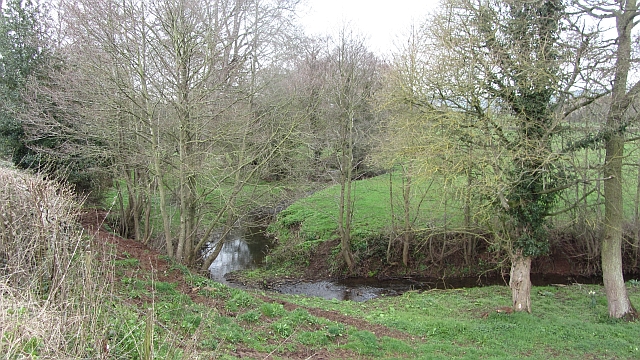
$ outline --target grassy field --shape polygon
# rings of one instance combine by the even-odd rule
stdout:
[[[306,242],[321,242],[334,239],[336,235],[340,189],[339,185],[332,185],[294,203],[278,215],[278,220],[272,227],[272,231],[285,231],[289,228],[300,226],[300,235]],[[352,235],[355,242],[374,236],[389,233],[391,229],[392,215],[391,211],[389,175],[387,174],[372,178],[354,182],[355,203],[352,230]],[[420,211],[414,208],[411,215],[415,222],[417,228],[444,227],[446,223],[453,227],[461,225],[463,220],[462,202],[453,195],[446,196],[446,189],[440,181],[422,180],[414,181],[413,188],[414,194],[413,207],[421,200]],[[399,198],[401,194],[401,176],[395,172],[392,176],[395,217],[402,216],[402,205]],[[285,232],[282,236],[287,237]]]
[[[630,359],[640,357],[638,338],[640,323],[627,323],[610,320],[607,316],[606,300],[601,286],[576,284],[564,287],[533,287],[533,314],[511,314],[498,312],[511,301],[507,286],[405,293],[401,296],[382,298],[362,303],[285,295],[258,291],[246,291],[230,288],[189,272],[186,268],[161,261],[153,271],[146,271],[142,265],[145,260],[128,255],[116,262],[116,315],[108,331],[112,333],[112,355],[116,358],[139,358],[149,318],[153,318],[153,345],[156,358],[233,358],[241,356],[255,359],[324,358],[341,358],[362,359],[373,358],[476,359],[480,358],[503,359],[523,358],[544,359]],[[632,302],[640,303],[640,284],[634,281],[628,284]]]
[[[602,150],[584,150],[571,159],[560,165],[584,170],[575,174],[575,185],[562,192],[554,211],[560,214],[549,218],[553,227],[569,230],[580,219],[596,230],[604,215],[603,196],[603,184],[598,166],[604,156]],[[429,179],[413,179],[411,218],[413,222],[412,228],[417,232],[433,230],[441,232],[464,229],[464,192],[466,188],[466,179],[462,177],[445,179],[441,176],[436,175]],[[333,185],[297,201],[279,215],[277,221],[269,228],[284,243],[289,241],[292,229],[296,231],[302,246],[313,247],[319,243],[337,238],[337,219],[340,190],[339,185]],[[354,214],[352,226],[353,246],[357,248],[361,242],[391,234],[392,210],[390,202],[390,181],[389,174],[376,177],[354,182]],[[628,224],[633,223],[636,212],[636,198],[638,191],[638,168],[634,164],[638,151],[633,143],[629,148],[624,170],[624,209]],[[496,214],[486,199],[471,198],[472,221],[481,226]],[[402,180],[398,171],[391,176],[393,183],[394,212],[396,223],[402,229]],[[578,199],[580,206],[573,206]]]
[[[483,288],[448,290],[437,290],[421,293],[408,293],[402,296],[376,300],[365,303],[328,303],[322,300],[299,298],[289,301],[336,310],[352,316],[360,316],[368,321],[404,331],[419,341],[409,346],[410,357],[433,358],[582,358],[632,358],[640,356],[636,339],[638,328],[638,323],[620,323],[609,320],[606,315],[606,304],[601,287],[575,285],[567,287],[534,287],[534,314],[509,314],[496,312],[501,306],[509,303],[510,294],[507,287],[494,286]],[[377,341],[369,343],[363,342],[349,345],[361,352],[376,356],[396,356],[392,342]],[[638,289],[632,286],[631,293],[637,303]]]

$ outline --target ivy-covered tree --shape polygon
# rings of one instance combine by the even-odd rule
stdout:
[[[555,137],[561,129],[559,122],[565,91],[572,78],[564,73],[571,72],[573,64],[565,59],[562,34],[565,15],[562,0],[533,0],[523,1],[501,0],[447,0],[425,26],[417,57],[409,56],[403,60],[406,76],[400,76],[398,99],[423,115],[413,120],[414,130],[402,153],[424,159],[424,165],[438,172],[467,177],[486,214],[478,214],[479,221],[495,234],[496,245],[509,254],[511,262],[510,282],[514,311],[531,311],[530,294],[531,259],[548,252],[547,221],[560,191],[565,188],[565,177],[557,168],[559,156],[553,146]]]
[[[530,282],[529,275],[532,258],[546,253],[549,247],[546,231],[546,220],[558,195],[558,175],[553,162],[554,156],[551,147],[553,136],[558,133],[557,121],[553,114],[554,98],[557,93],[559,77],[558,46],[560,23],[563,13],[561,1],[546,1],[508,2],[506,6],[496,7],[497,11],[486,12],[481,9],[478,18],[478,30],[490,57],[494,59],[492,71],[487,71],[486,87],[489,94],[496,98],[513,118],[514,132],[511,139],[503,140],[505,147],[511,150],[513,164],[506,173],[510,186],[506,189],[500,205],[512,223],[512,262],[510,282],[513,293],[513,303],[515,311],[530,311]],[[504,21],[496,22],[495,17],[501,17]]]

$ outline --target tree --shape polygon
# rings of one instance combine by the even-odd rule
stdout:
[[[489,93],[504,102],[515,117],[516,135],[514,141],[509,141],[505,144],[513,149],[513,168],[506,174],[512,184],[505,194],[506,204],[500,203],[505,212],[514,223],[511,259],[510,286],[512,290],[513,306],[515,311],[531,311],[530,296],[531,281],[529,277],[532,257],[539,256],[548,250],[545,220],[554,204],[557,195],[558,175],[554,168],[551,144],[557,123],[553,115],[553,98],[558,86],[557,42],[559,35],[559,24],[563,14],[560,1],[540,1],[520,4],[508,4],[504,10],[509,15],[503,28],[503,39],[496,36],[492,19],[483,18],[492,14],[481,15],[480,32],[485,37],[490,53],[496,57],[499,64],[496,73],[489,73]]]
[[[611,101],[602,133],[606,151],[604,167],[604,179],[605,213],[601,246],[601,254],[603,278],[610,317],[634,319],[639,315],[629,300],[622,271],[622,257],[621,253],[624,216],[623,207],[623,163],[626,128],[630,125],[628,111],[640,90],[640,81],[629,84],[630,73],[632,61],[632,32],[637,24],[637,18],[640,13],[636,0],[616,1],[585,1],[577,3],[579,9],[598,20],[614,19],[616,32],[614,44],[615,50],[611,61],[615,62],[611,84]]]
[[[416,187],[412,185],[412,177],[428,177],[435,176],[434,172],[428,171],[428,175],[420,169],[419,163],[413,155],[406,152],[408,148],[420,147],[425,144],[426,137],[420,124],[424,114],[419,104],[414,101],[423,97],[421,90],[425,89],[424,77],[428,75],[423,66],[423,57],[422,38],[420,32],[416,27],[412,27],[406,42],[394,59],[393,66],[387,69],[384,73],[386,85],[379,95],[380,111],[386,113],[383,117],[384,128],[383,133],[388,136],[380,137],[378,146],[379,150],[373,157],[374,161],[391,170],[389,176],[389,184],[391,216],[391,233],[387,248],[387,262],[391,263],[393,243],[400,237],[402,244],[402,263],[408,267],[410,244],[414,234],[414,225],[422,203],[426,195],[426,191],[422,191],[422,196],[416,196]],[[401,205],[402,213],[396,217],[393,179],[393,170],[401,167]],[[423,152],[443,154],[442,149],[428,149],[422,148]],[[417,215],[410,219],[412,211]],[[397,217],[402,218],[397,222]]]
[[[311,179],[322,179],[331,167],[327,157],[330,145],[330,125],[326,120],[329,109],[326,102],[328,87],[327,75],[329,63],[327,52],[327,38],[303,38],[292,53],[297,55],[292,59],[294,70],[288,76],[291,86],[289,97],[293,100],[305,120],[304,131],[301,132],[301,141],[308,150],[304,152],[304,157],[309,159],[307,169],[302,171]]]
[[[65,76],[69,75],[64,56],[58,52],[55,30],[49,13],[52,9],[30,1],[10,1],[7,6],[2,17],[2,31],[0,37],[0,64],[0,97],[4,100],[0,108],[0,135],[16,166],[46,173],[62,179],[75,187],[75,191],[86,196],[91,194],[91,199],[95,200],[100,194],[99,187],[104,175],[95,170],[101,162],[101,154],[95,153],[85,157],[99,146],[96,142],[80,133],[83,121],[79,121],[71,104],[73,99],[64,95],[65,91],[72,88],[66,86]],[[83,154],[78,151],[79,143],[83,143],[90,149]]]
[[[7,2],[5,9],[0,6],[1,13],[0,22],[0,100],[0,135],[2,143],[0,147],[10,154],[14,164],[23,168],[27,168],[37,163],[34,152],[28,148],[23,127],[17,115],[24,110],[24,105],[23,93],[30,77],[40,77],[49,55],[47,46],[45,42],[44,15],[41,7],[29,0],[11,0]]]
[[[274,2],[233,0],[217,1],[181,0],[162,2],[136,0],[124,1],[79,1],[67,5],[66,18],[70,41],[78,57],[76,64],[87,81],[84,90],[88,95],[83,111],[97,120],[92,126],[104,137],[117,161],[114,165],[126,181],[126,191],[143,197],[142,203],[148,203],[150,196],[158,196],[167,253],[182,263],[192,265],[199,261],[205,265],[218,253],[206,251],[214,229],[221,227],[226,234],[242,215],[239,198],[291,130],[289,126],[277,126],[262,120],[266,118],[256,106],[260,90],[259,75],[262,67],[275,60],[275,45],[287,32],[288,21],[286,16],[296,1],[278,1]],[[135,206],[134,224],[149,215],[135,214],[148,206]],[[90,79],[100,79],[100,88],[90,87]],[[179,222],[176,228],[172,222],[174,210]]]
[[[290,152],[293,156],[286,161],[297,166],[295,173],[298,181],[302,175],[315,180],[333,180],[340,186],[340,194],[337,198],[338,215],[335,220],[340,241],[340,255],[349,268],[353,268],[355,262],[352,246],[351,226],[355,203],[355,181],[365,174],[365,159],[370,154],[371,138],[378,129],[378,117],[374,110],[375,95],[380,85],[380,62],[367,48],[363,40],[352,34],[347,28],[343,28],[335,37],[301,38],[295,46],[288,71],[284,71],[284,82],[287,86],[283,92],[290,99],[291,105],[289,117],[299,119],[300,123],[290,145],[295,151]]]
[[[358,156],[357,149],[365,146],[367,136],[371,136],[372,124],[376,121],[372,109],[371,102],[379,85],[378,74],[378,62],[374,55],[367,50],[362,40],[355,38],[344,29],[338,35],[334,48],[329,51],[327,100],[331,109],[328,113],[329,118],[327,123],[333,127],[332,137],[333,153],[337,160],[339,174],[338,179],[340,190],[338,213],[338,232],[341,242],[341,254],[348,267],[352,269],[355,263],[351,247],[351,229],[355,198],[354,193],[354,180],[358,178],[358,169],[364,159]]]
[[[555,165],[559,156],[553,148],[553,139],[560,131],[558,112],[562,107],[563,94],[568,82],[561,70],[575,70],[564,56],[560,44],[564,13],[562,1],[463,1],[447,1],[425,28],[425,43],[420,54],[420,65],[429,74],[417,78],[409,76],[402,86],[401,99],[423,112],[416,134],[427,133],[430,149],[443,149],[441,153],[427,158],[436,160],[433,165],[469,176],[470,170],[480,169],[476,190],[484,196],[491,210],[500,216],[486,216],[485,225],[493,229],[496,237],[502,239],[502,246],[511,256],[510,284],[514,311],[530,311],[530,270],[532,258],[545,253],[549,246],[546,234],[548,216],[560,191],[564,188],[563,178]],[[405,149],[405,154],[418,154],[424,146]]]

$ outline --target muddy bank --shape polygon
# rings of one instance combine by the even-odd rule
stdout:
[[[308,257],[309,263],[304,270],[304,277],[310,279],[353,276],[358,277],[374,277],[378,279],[389,279],[406,277],[419,278],[477,278],[483,276],[508,276],[510,269],[510,260],[506,252],[492,250],[492,238],[486,234],[469,235],[461,234],[449,234],[416,239],[411,245],[409,262],[407,266],[403,265],[400,256],[402,250],[400,243],[392,247],[391,258],[387,261],[386,256],[387,239],[383,239],[368,241],[368,248],[357,253],[358,264],[351,272],[334,255],[339,245],[338,240],[320,244]],[[601,276],[601,262],[599,250],[599,239],[582,237],[570,232],[549,231],[549,252],[534,259],[532,263],[531,274],[554,275],[568,277],[593,277]],[[629,240],[623,244],[623,271],[630,279],[640,274],[640,260],[638,252]]]
[[[430,245],[424,241],[415,245],[410,263],[406,267],[399,263],[399,259],[386,260],[381,244],[371,243],[369,253],[364,252],[359,254],[357,266],[351,270],[347,269],[335,255],[339,246],[338,240],[322,243],[306,255],[304,265],[300,267],[296,276],[274,276],[278,271],[278,263],[292,259],[283,257],[281,252],[268,266],[272,271],[265,271],[265,277],[258,279],[244,277],[242,270],[225,275],[227,281],[244,286],[293,294],[301,294],[333,299],[362,301],[381,296],[399,295],[407,291],[418,290],[461,288],[495,285],[508,285],[510,264],[506,254],[489,251],[488,242],[475,239],[473,256],[465,256],[464,245],[468,239],[455,239],[444,237],[440,239],[432,239]],[[549,254],[536,258],[532,265],[532,283],[536,286],[583,284],[601,284],[599,257],[588,256],[583,250],[579,239],[568,234],[553,237]],[[638,271],[632,266],[627,266],[626,279],[637,279]],[[447,255],[436,259],[431,250],[436,247],[439,253]]]

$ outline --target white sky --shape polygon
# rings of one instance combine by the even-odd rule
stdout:
[[[300,8],[301,21],[309,35],[314,34],[335,34],[344,23],[357,34],[363,35],[367,40],[370,49],[382,54],[387,54],[396,49],[396,44],[400,35],[407,34],[412,23],[419,24],[428,12],[437,6],[439,0],[307,0]]]

